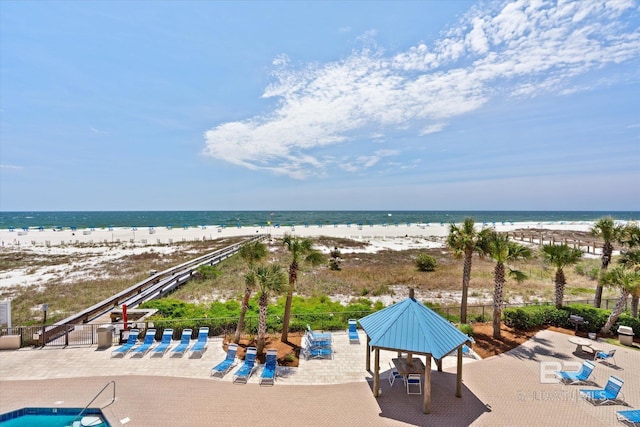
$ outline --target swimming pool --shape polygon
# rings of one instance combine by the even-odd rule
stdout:
[[[105,418],[100,409],[87,408],[82,414],[82,418],[78,419],[78,414],[82,413],[82,408],[23,408],[21,409],[0,415],[0,427],[27,427],[31,426],[46,427],[55,427],[80,426],[111,427]],[[74,420],[78,423],[73,424]]]

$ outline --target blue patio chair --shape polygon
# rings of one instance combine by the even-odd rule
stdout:
[[[156,329],[147,329],[143,343],[140,345],[131,349],[130,351],[131,357],[138,356],[143,357],[151,348],[155,342],[155,337]]]
[[[158,355],[161,357],[167,352],[170,347],[172,343],[173,329],[169,328],[164,329],[160,344],[157,345],[152,351],[152,355]]]
[[[583,362],[583,363],[579,371],[557,371],[555,374],[562,382],[574,385],[577,384],[583,384],[589,381],[591,375],[596,365],[592,362],[587,360]]]
[[[190,345],[192,332],[192,329],[184,329],[182,332],[181,339],[180,343],[172,350],[172,356],[182,356],[186,352]]]
[[[616,411],[617,420],[631,426],[636,427],[640,426],[640,410],[636,409],[637,410],[630,410]]]
[[[260,385],[267,384],[274,385],[277,372],[277,349],[268,349],[266,355],[265,364],[261,373],[259,383]]]
[[[401,379],[404,383],[405,379],[404,376],[400,375],[396,367],[391,364],[393,363],[389,362],[390,369],[388,377],[388,379],[391,387],[394,383],[396,379]]]
[[[408,374],[407,377],[406,382],[407,394],[422,394],[422,389],[421,378],[420,374]],[[417,391],[411,391],[411,387],[417,388]]]
[[[257,353],[256,347],[248,347],[245,355],[245,359],[243,365],[234,373],[233,378],[233,383],[242,383],[246,384],[256,368],[255,364]]]
[[[622,385],[625,384],[623,380],[615,376],[610,376],[610,377],[604,389],[580,389],[580,396],[594,404],[601,405],[609,403],[616,403],[621,392]]]
[[[127,341],[122,345],[118,348],[112,351],[111,357],[120,356],[124,357],[125,353],[126,354],[136,345],[139,333],[139,329],[133,329],[129,331],[129,335]]]
[[[349,340],[350,344],[356,343],[358,344],[360,343],[357,328],[357,321],[354,319],[349,319],[348,321],[349,327],[348,332]]]
[[[208,341],[209,327],[200,327],[198,337],[196,343],[191,347],[190,351],[192,356],[196,354],[202,355],[207,347]]]
[[[221,378],[231,369],[236,365],[237,344],[229,344],[228,346],[226,358],[211,369],[211,376],[218,376]]]
[[[607,363],[608,364],[610,364],[609,360],[613,360],[613,365],[617,366],[617,364],[614,357],[616,350],[614,349],[608,352],[598,351],[595,353],[594,360],[596,361],[600,360]]]

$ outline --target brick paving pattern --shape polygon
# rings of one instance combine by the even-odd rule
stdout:
[[[334,333],[334,360],[301,360],[299,368],[281,368],[275,386],[258,386],[259,368],[246,385],[233,384],[231,370],[223,379],[210,377],[210,369],[225,357],[220,338],[210,338],[207,350],[201,358],[173,357],[168,352],[164,357],[110,358],[112,349],[97,350],[95,346],[78,346],[63,348],[26,349],[0,352],[0,413],[26,407],[84,407],[108,381],[116,381],[116,402],[110,405],[111,391],[107,390],[92,406],[102,408],[111,425],[142,426],[212,426],[260,424],[266,426],[292,423],[307,426],[346,425],[389,426],[403,425],[464,426],[607,426],[616,424],[615,411],[640,407],[640,351],[602,343],[597,344],[601,350],[617,349],[616,358],[618,368],[597,362],[594,372],[596,385],[603,387],[611,374],[626,381],[622,389],[626,406],[621,404],[598,407],[579,398],[578,389],[595,387],[540,383],[540,362],[551,362],[562,368],[563,364],[572,368],[590,356],[585,353],[577,354],[575,345],[568,342],[569,335],[543,330],[524,345],[507,353],[481,361],[464,358],[462,398],[455,398],[455,358],[445,358],[443,372],[432,371],[432,414],[422,414],[422,395],[407,395],[401,380],[397,380],[391,388],[387,379],[390,359],[398,355],[393,352],[381,352],[381,396],[377,399],[372,396],[372,374],[365,370],[365,337],[361,333],[361,344],[350,344],[346,332]]]

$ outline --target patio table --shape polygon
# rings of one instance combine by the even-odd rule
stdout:
[[[584,347],[588,348],[592,350],[593,350],[592,346],[595,344],[593,341],[585,338],[577,337],[571,337],[570,339],[569,337],[569,342],[576,345],[576,352],[585,352]]]
[[[409,374],[425,374],[425,366],[422,360],[418,358],[412,358],[410,364],[408,358],[393,358],[392,361],[397,369],[399,374],[405,377]]]

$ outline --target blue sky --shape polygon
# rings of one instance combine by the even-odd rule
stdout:
[[[640,3],[631,1],[493,2],[458,1],[366,2],[82,1],[1,1],[0,6],[0,210],[310,210],[333,209],[432,210],[640,210]]]

